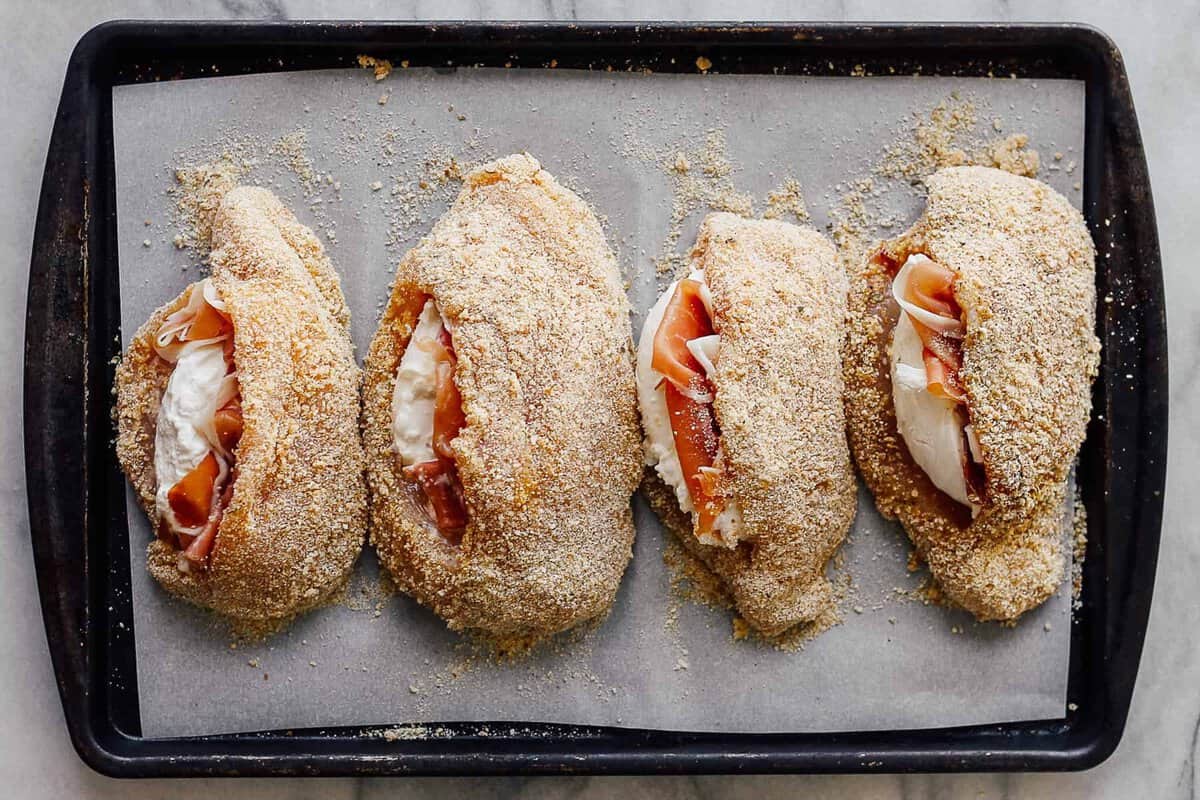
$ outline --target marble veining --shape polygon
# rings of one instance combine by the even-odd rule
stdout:
[[[0,383],[0,400],[11,420],[0,428],[0,450],[11,455],[0,464],[0,533],[7,557],[0,559],[0,738],[0,785],[14,798],[79,796],[130,799],[167,797],[364,798],[407,797],[638,798],[863,798],[867,800],[933,800],[965,798],[1195,798],[1200,714],[1200,604],[1195,574],[1200,568],[1200,539],[1193,533],[1200,506],[1200,475],[1192,455],[1200,450],[1200,405],[1193,390],[1200,367],[1200,283],[1193,278],[1190,232],[1200,208],[1194,189],[1200,181],[1200,162],[1190,156],[1195,131],[1200,130],[1200,98],[1194,77],[1200,73],[1200,1],[1134,3],[1115,0],[1068,0],[1052,6],[1037,0],[982,0],[968,4],[942,0],[917,0],[901,8],[881,0],[819,0],[801,5],[784,2],[556,2],[549,0],[415,0],[411,2],[299,0],[223,0],[183,4],[160,0],[42,3],[31,0],[0,1],[0,32],[7,64],[0,86],[6,117],[0,151],[6,182],[0,225],[0,361],[12,379]],[[904,14],[913,20],[1087,21],[1115,36],[1129,69],[1156,195],[1171,328],[1172,422],[1167,500],[1155,603],[1130,716],[1122,744],[1108,762],[1084,774],[900,776],[714,777],[364,780],[256,780],[117,783],[94,774],[71,752],[45,645],[30,556],[20,424],[23,309],[33,225],[45,152],[67,58],[74,43],[91,26],[108,18],[142,18],[643,19],[729,19],[888,20]]]

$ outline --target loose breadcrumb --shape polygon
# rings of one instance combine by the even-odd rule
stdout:
[[[1036,177],[1039,171],[1040,159],[1037,151],[1028,149],[1028,136],[1024,134],[1014,134],[1005,138],[984,145],[981,156],[977,157],[973,162],[986,166],[991,166],[1013,174],[1028,177]]]
[[[785,219],[790,215],[792,221],[799,223],[809,222],[810,217],[799,181],[794,178],[787,178],[779,188],[768,193],[767,198],[767,207],[763,214],[763,219]]]
[[[186,164],[177,168],[175,174],[177,186],[173,188],[177,218],[181,229],[174,238],[174,245],[180,249],[186,247],[205,256],[211,243],[212,225],[221,200],[240,183],[247,170],[247,164],[230,153],[225,153],[210,162],[197,164]]]
[[[369,55],[361,54],[357,56],[357,61],[360,67],[364,69],[369,69],[373,71],[374,78],[377,82],[383,80],[389,76],[393,68],[392,64],[390,60],[375,57]],[[408,62],[402,62],[402,67],[407,68]]]
[[[271,145],[269,153],[283,159],[288,166],[299,178],[306,193],[310,193],[319,177],[315,170],[308,152],[308,132],[304,129],[298,129],[280,137]]]
[[[634,129],[627,130],[624,141],[618,145],[622,153],[643,163],[657,166],[669,178],[671,189],[671,211],[668,228],[659,255],[654,258],[657,275],[677,277],[685,273],[688,267],[688,256],[679,250],[684,222],[694,214],[704,211],[727,211],[744,216],[753,216],[755,202],[752,195],[737,188],[733,179],[736,170],[728,155],[724,131],[715,128],[707,130],[697,141],[690,139],[663,151],[643,144]]]

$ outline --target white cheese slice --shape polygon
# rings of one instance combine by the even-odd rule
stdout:
[[[699,337],[686,342],[687,349],[697,360],[710,380],[715,373],[720,340],[719,333],[707,336]]]
[[[445,323],[432,297],[425,303],[413,333],[397,368],[392,399],[392,423],[393,445],[404,466],[436,460],[437,456],[433,448],[433,428],[436,400],[437,341]]]
[[[173,529],[179,529],[168,501],[169,490],[199,464],[211,450],[211,445],[204,432],[210,427],[226,372],[226,365],[222,342],[185,344],[172,372],[158,410],[155,438],[156,509],[160,520],[166,520]]]
[[[956,412],[956,402],[929,393],[922,354],[923,345],[907,314],[902,311],[893,333],[891,352],[891,375],[893,399],[898,429],[914,461],[927,474],[934,485],[958,502],[977,512],[978,507],[969,500],[963,466],[965,451],[963,426]]]

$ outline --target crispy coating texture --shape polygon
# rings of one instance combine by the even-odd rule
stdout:
[[[148,570],[171,593],[236,619],[260,621],[287,617],[319,605],[345,582],[360,551],[365,533],[366,505],[362,450],[358,432],[360,378],[348,332],[349,317],[337,277],[318,240],[268,190],[241,186],[224,196],[213,224],[212,279],[234,325],[234,356],[243,404],[244,431],[238,446],[233,495],[220,525],[207,570],[185,573],[177,569],[177,549],[157,539],[148,548]],[[154,353],[152,340],[165,318],[185,303],[190,289],[157,311],[138,331],[117,370],[118,458],[152,523],[157,524],[155,508],[154,437],[159,403],[173,368]]]
[[[982,620],[1010,620],[1045,601],[1064,577],[1062,516],[1069,470],[1084,438],[1090,411],[1090,387],[1098,367],[1099,344],[1095,334],[1094,248],[1083,219],[1064,197],[1040,182],[983,166],[941,169],[927,180],[929,194],[925,213],[905,234],[884,244],[884,251],[901,262],[911,253],[923,253],[956,272],[954,291],[965,318],[963,378],[969,411],[982,451],[988,500],[977,518],[937,489],[913,460],[897,430],[889,374],[890,343],[899,308],[891,297],[889,273],[869,258],[858,264],[851,278],[850,325],[845,354],[847,415],[853,456],[883,515],[900,520],[946,595]]]
[[[628,307],[617,266],[594,214],[580,198],[563,188],[529,155],[513,155],[484,166],[468,175],[458,199],[426,238],[399,263],[391,297],[366,360],[363,428],[371,496],[371,541],[400,587],[443,617],[452,629],[473,629],[497,636],[540,636],[560,631],[607,611],[629,560],[634,534],[629,500],[641,474]],[[449,545],[416,504],[414,485],[403,476],[392,443],[391,402],[396,370],[424,301],[433,296],[452,333],[465,426],[452,444],[470,518],[460,547]]]
[[[840,345],[844,335],[847,284],[831,244],[816,232],[774,220],[748,220],[729,213],[712,213],[703,221],[692,253],[692,268],[703,270],[711,291],[714,327],[722,336],[714,380],[714,407],[721,435],[723,481],[741,509],[747,533],[735,549],[700,544],[689,521],[673,503],[664,503],[661,493],[666,489],[656,475],[646,492],[670,529],[728,585],[742,618],[768,636],[815,618],[832,603],[832,587],[824,574],[826,563],[847,534],[855,512],[855,486],[845,434]],[[675,506],[675,513],[662,514],[662,506]]]

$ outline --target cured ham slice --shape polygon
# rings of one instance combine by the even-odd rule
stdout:
[[[719,452],[719,430],[712,404],[714,391],[705,366],[696,356],[697,349],[712,365],[711,358],[697,342],[713,343],[715,332],[703,295],[703,282],[689,278],[678,282],[653,339],[652,368],[664,376],[666,401],[675,449],[686,485],[696,512],[696,536],[703,541],[711,538],[714,525],[726,505],[720,494],[719,469],[714,467]]]
[[[920,341],[925,393],[949,404],[944,407],[926,400],[896,401],[899,428],[908,442],[911,455],[939,488],[977,513],[984,494],[983,470],[972,455],[979,449],[970,440],[969,412],[966,393],[961,378],[963,360],[962,341],[965,334],[962,310],[954,295],[955,272],[922,254],[908,256],[895,272],[892,284],[892,294]],[[930,442],[943,440],[953,438],[953,447],[934,447]],[[898,262],[890,258],[881,262],[893,272]],[[901,358],[899,343],[893,342],[893,360]],[[894,387],[894,392],[903,391],[903,387]]]
[[[232,475],[234,452],[243,432],[242,408],[233,359],[233,324],[208,280],[194,286],[185,306],[165,320],[155,339],[155,350],[162,359],[177,366],[184,354],[200,348],[217,349],[213,357],[223,359],[226,373],[218,385],[199,383],[206,388],[215,388],[209,417],[173,419],[168,429],[177,432],[189,425],[209,446],[198,462],[165,490],[166,507],[161,509],[159,536],[181,550],[180,568],[185,571],[204,568],[215,542],[220,518],[232,495]],[[178,474],[179,465],[166,458],[160,468],[174,468],[174,474]],[[183,402],[180,407],[194,410],[195,403]],[[181,448],[178,459],[195,449]],[[192,384],[177,390],[187,392]],[[160,481],[165,482],[166,475],[159,475]],[[165,403],[160,413],[167,413]]]
[[[415,456],[397,440],[397,454],[404,466],[403,473],[419,488],[426,513],[443,537],[453,545],[461,544],[468,517],[452,444],[466,423],[461,397],[455,379],[457,361],[450,332],[431,298],[424,304],[421,323],[410,338],[396,378],[393,401],[393,430],[398,424],[403,432],[411,425],[418,435],[420,456]],[[432,393],[432,410],[428,406],[428,395]],[[404,391],[403,380],[412,384]],[[424,384],[423,390],[417,387],[418,382]],[[426,399],[417,398],[423,391]]]

